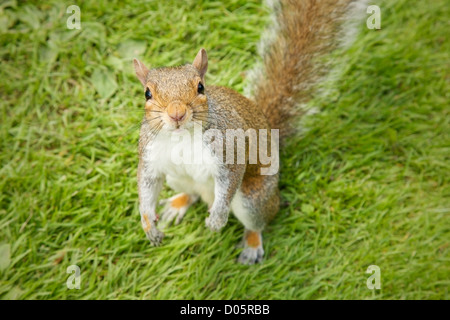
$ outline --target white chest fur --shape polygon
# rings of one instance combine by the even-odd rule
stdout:
[[[197,132],[184,131],[180,133],[165,133],[161,132],[154,141],[153,141],[145,148],[143,158],[144,162],[153,175],[165,176],[170,187],[181,192],[195,193],[199,194],[203,197],[210,198],[204,194],[213,192],[214,183],[213,177],[217,174],[218,166],[218,162],[209,149],[203,142],[202,132]]]

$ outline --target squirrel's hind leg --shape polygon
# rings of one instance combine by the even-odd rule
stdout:
[[[244,248],[239,257],[238,262],[244,264],[252,264],[261,262],[264,253],[261,233],[267,224],[275,215],[279,209],[278,175],[268,176],[259,175],[261,176],[244,177],[241,187],[236,194],[232,202],[231,207],[234,214],[245,227],[244,238],[243,240]]]
[[[172,223],[175,219],[175,224],[177,225],[181,222],[189,207],[198,200],[198,196],[185,193],[180,193],[170,198],[160,201],[160,205],[165,205],[161,213],[161,220],[165,222],[168,225]]]
[[[253,231],[246,229],[244,233],[244,237],[243,241],[244,245],[244,248],[239,257],[238,260],[239,263],[249,265],[261,262],[263,257],[264,253],[262,242],[262,237],[261,232]]]

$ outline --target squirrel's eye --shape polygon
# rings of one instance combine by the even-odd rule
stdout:
[[[152,95],[149,89],[150,88],[146,88],[145,95],[146,100],[148,100],[152,98]]]
[[[200,82],[199,81],[198,88],[198,93],[200,94],[204,94],[204,87],[202,83]]]

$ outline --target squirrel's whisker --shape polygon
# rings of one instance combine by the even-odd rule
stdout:
[[[159,104],[159,103],[154,100],[148,100],[148,102],[154,106],[155,106],[161,109],[162,110],[165,108],[163,107]]]
[[[150,119],[146,119],[147,124],[148,123],[152,121],[160,119],[162,116],[157,116],[159,117],[154,117]]]

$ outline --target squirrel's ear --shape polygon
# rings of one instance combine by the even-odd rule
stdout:
[[[149,71],[144,64],[137,59],[134,59],[133,61],[136,74],[138,78],[144,87],[146,86],[147,75]]]
[[[203,82],[204,82],[204,76],[207,70],[208,65],[208,61],[207,57],[206,50],[202,48],[198,53],[195,59],[194,60],[193,65],[199,72]]]

